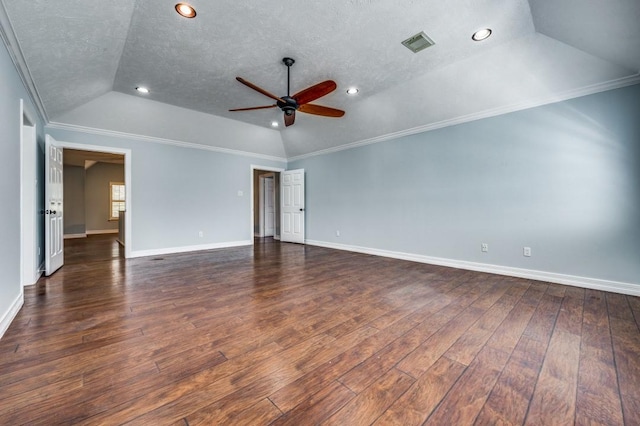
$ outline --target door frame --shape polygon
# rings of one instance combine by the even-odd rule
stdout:
[[[38,264],[41,250],[37,233],[37,218],[38,214],[37,191],[38,180],[37,161],[37,123],[34,119],[34,115],[21,98],[20,101],[20,236],[20,281],[22,286],[34,285],[42,273],[42,265]],[[24,127],[32,127],[33,137],[25,141]],[[27,186],[28,179],[24,179],[29,172],[35,180]]]
[[[74,143],[57,140],[57,145],[64,149],[70,149],[124,155],[124,173],[126,205],[125,216],[125,242],[124,250],[125,258],[131,258],[133,241],[131,235],[133,226],[132,215],[133,208],[132,195],[131,162],[132,153],[131,149],[110,147],[106,146],[90,145],[79,143]]]
[[[255,207],[254,203],[255,195],[256,188],[254,188],[254,173],[256,170],[261,171],[276,172],[280,173],[286,171],[286,168],[281,168],[265,166],[255,165],[251,164],[250,167],[250,189],[251,187],[250,196],[250,221],[251,219],[250,226],[251,244],[254,245],[254,238],[255,232],[254,228],[255,222]],[[274,188],[274,192],[280,189],[278,188]]]

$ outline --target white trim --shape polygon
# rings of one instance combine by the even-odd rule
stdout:
[[[272,161],[287,162],[286,158],[272,156],[231,149],[175,140],[136,134],[100,129],[89,127],[67,124],[56,122],[49,122],[46,127],[62,130],[87,133],[105,136],[138,140],[149,142],[202,150],[217,152],[248,157],[258,158]]]
[[[88,234],[84,233],[78,233],[76,234],[64,234],[64,239],[71,239],[86,238]]]
[[[128,201],[127,208],[125,212],[125,241],[132,241],[131,237],[133,225],[132,217],[133,207],[136,201],[132,199],[132,150],[125,148],[118,148],[107,146],[90,145],[61,141],[56,141],[57,145],[62,148],[73,149],[86,151],[103,152],[124,155],[125,161],[124,165],[125,173],[125,186],[126,198]],[[131,258],[131,243],[124,246],[125,258]],[[116,228],[115,233],[119,232]]]
[[[91,235],[110,234],[116,234],[120,231],[117,229],[104,229],[102,230],[87,230],[86,233],[87,235]]]
[[[236,241],[217,243],[213,243],[197,245],[165,248],[160,249],[140,250],[133,251],[131,257],[141,257],[180,253],[196,251],[200,251],[224,248],[229,248],[243,246],[248,246],[253,244],[253,240],[244,240],[240,241]]]
[[[420,126],[367,139],[288,158],[289,162],[295,161],[319,155],[328,154],[390,140],[451,126],[502,115],[558,102],[620,88],[640,83],[640,72],[631,76],[592,85],[555,94],[549,96],[491,109]]]
[[[39,257],[38,250],[37,219],[36,214],[38,205],[37,198],[37,185],[39,176],[37,168],[37,123],[32,112],[23,99],[20,99],[19,105],[20,143],[20,177],[19,181],[20,193],[20,246],[19,250],[20,256],[20,270],[21,284],[25,286],[34,284],[37,280],[36,276],[37,272],[36,265]],[[32,138],[25,139],[25,128],[29,128],[32,133]],[[30,122],[25,124],[25,118]]]
[[[306,240],[306,244],[335,249],[355,252],[379,256],[461,269],[509,276],[554,283],[604,291],[612,292],[636,296],[640,296],[640,283],[636,284],[554,273],[550,272],[487,264],[451,259],[441,258],[415,254],[355,246],[312,240]]]
[[[0,320],[0,339],[8,329],[10,325],[15,318],[24,303],[24,295],[21,287],[20,293],[11,305],[8,310],[4,314]]]

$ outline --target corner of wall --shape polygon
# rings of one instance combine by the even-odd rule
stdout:
[[[0,320],[0,339],[8,329],[10,325],[20,310],[24,303],[24,294],[22,288],[18,296],[10,306],[6,313],[5,312]]]

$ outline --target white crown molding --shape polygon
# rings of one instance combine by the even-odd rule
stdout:
[[[10,20],[2,1],[0,1],[0,37],[4,43],[30,99],[37,109],[41,119],[47,124],[48,118],[45,108],[32,77],[14,31]]]
[[[196,251],[200,251],[224,248],[228,248],[252,245],[254,241],[250,240],[242,240],[240,241],[235,241],[218,243],[202,244],[200,245],[184,246],[156,249],[144,250],[136,250],[131,252],[131,258],[162,255]]]
[[[613,80],[563,92],[527,101],[449,119],[375,137],[309,153],[291,157],[286,160],[290,162],[320,155],[328,154],[390,140],[451,126],[457,125],[482,119],[489,118],[536,107],[555,103],[610,90],[621,88],[640,83],[640,72],[633,75]]]
[[[193,143],[142,135],[95,128],[61,123],[57,122],[49,122],[46,126],[47,128],[107,136],[119,138],[133,139],[142,141],[176,146],[180,147],[210,151],[234,155],[257,158],[274,161],[283,162],[287,162],[286,158],[248,152]]]
[[[10,306],[6,313],[5,312],[0,320],[0,339],[8,329],[10,325],[20,310],[24,303],[24,295],[21,287],[20,293]]]
[[[355,252],[422,263],[468,270],[529,279],[591,289],[618,293],[636,296],[640,296],[640,283],[636,284],[554,273],[550,272],[479,263],[399,252],[348,245],[312,240],[305,240],[306,244],[328,248]]]

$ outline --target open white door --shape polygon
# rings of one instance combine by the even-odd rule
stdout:
[[[281,242],[305,243],[305,217],[304,210],[305,196],[304,192],[305,188],[304,169],[298,169],[296,170],[284,171],[281,175],[281,200],[282,205],[281,212]]]
[[[50,135],[46,135],[45,144],[46,144],[45,167],[46,178],[45,185],[45,274],[48,276],[52,274],[62,266],[64,261],[63,228],[63,150]]]

